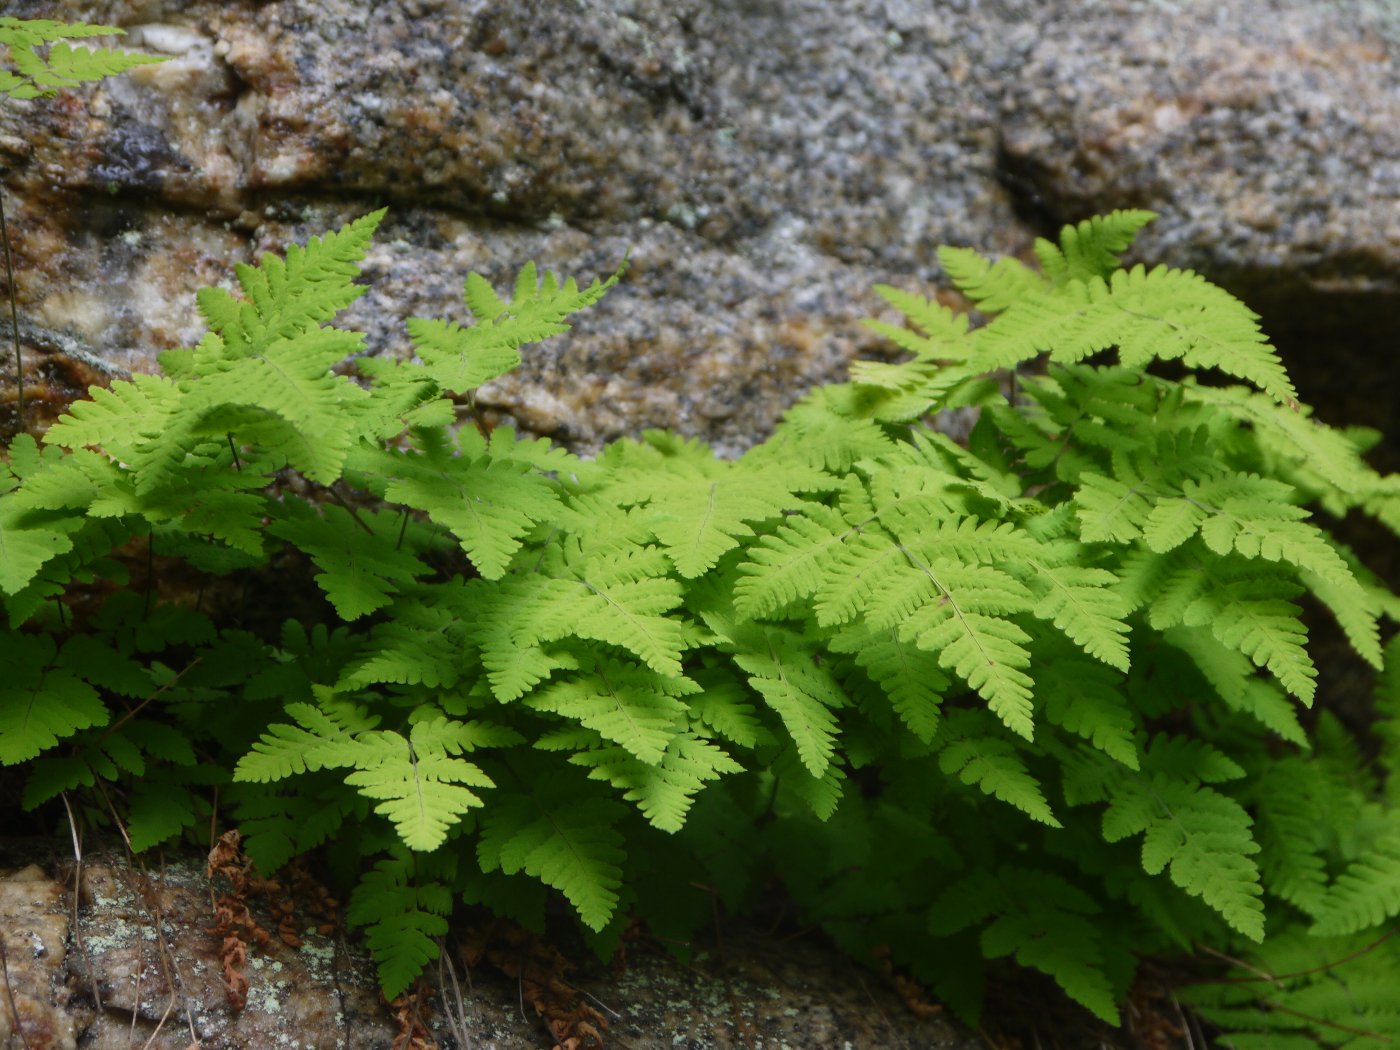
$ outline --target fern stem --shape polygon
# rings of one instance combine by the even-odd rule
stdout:
[[[226,437],[235,468],[241,473],[242,468],[240,459],[233,441],[231,432],[226,432]]]
[[[369,535],[374,536],[373,529],[360,518],[356,509],[345,501],[332,484],[325,489],[341,507],[345,509],[355,523]]]
[[[1395,926],[1370,943],[1342,957],[1308,969],[1277,975],[1267,973],[1203,944],[1197,944],[1197,948],[1246,969],[1255,970],[1256,976],[1224,977],[1192,982],[1206,984],[1241,984],[1261,982],[1277,983],[1328,971],[1361,957],[1375,950],[1400,932],[1400,926]]]
[[[3,191],[0,189],[0,240],[3,244],[12,335],[16,365],[18,428],[18,432],[25,432],[25,398],[23,372],[22,353],[18,332],[16,289],[8,229],[3,204]]]

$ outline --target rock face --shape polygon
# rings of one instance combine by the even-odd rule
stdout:
[[[1351,318],[1346,340],[1364,342],[1396,298],[1400,203],[1396,20],[1375,4],[1304,0],[1175,0],[932,2],[621,0],[592,5],[277,0],[257,3],[30,2],[14,13],[122,24],[132,42],[174,58],[53,100],[0,105],[0,153],[18,251],[20,307],[37,389],[59,401],[104,369],[150,369],[154,352],[200,336],[193,291],[228,277],[233,262],[323,231],[383,203],[392,209],[366,271],[372,291],[344,320],[367,330],[375,352],[406,353],[406,315],[463,316],[459,285],[470,268],[503,282],[527,259],[585,279],[612,271],[630,248],[632,265],[624,286],[481,398],[530,428],[585,447],[644,426],[669,425],[736,451],[762,436],[785,406],[815,383],[839,377],[850,356],[880,349],[856,321],[880,308],[868,289],[879,280],[925,290],[940,277],[933,249],[944,241],[1015,253],[1063,222],[1125,204],[1163,213],[1142,244],[1145,257],[1200,269],[1278,313],[1265,319],[1282,335],[1319,317]]]
[[[116,855],[92,857],[79,867],[48,857],[48,844],[0,845],[0,862],[41,858],[0,877],[0,943],[4,949],[4,994],[0,994],[0,1045],[39,1050],[191,1050],[276,1050],[387,1050],[392,1046],[487,1048],[494,1050],[545,1050],[556,1041],[530,1002],[537,995],[574,997],[578,1017],[591,1017],[607,1045],[724,1050],[745,1047],[939,1047],[966,1050],[979,1046],[934,1015],[922,1021],[911,1014],[885,981],[808,942],[781,942],[750,930],[684,967],[656,950],[633,950],[624,972],[595,965],[534,991],[530,966],[512,976],[486,962],[469,969],[457,964],[457,993],[410,1004],[421,1023],[419,1044],[394,1042],[402,1027],[380,997],[368,958],[296,911],[286,913],[299,945],[275,937],[249,949],[237,968],[246,982],[243,1007],[231,1006],[225,963],[210,901],[229,887],[210,878],[197,858],[176,857],[161,865],[134,867]],[[519,939],[508,950],[474,953],[472,959],[504,956],[508,966],[530,949]],[[254,920],[272,930],[279,924],[254,900]],[[546,959],[556,972],[563,957]],[[61,869],[64,883],[49,877]]]

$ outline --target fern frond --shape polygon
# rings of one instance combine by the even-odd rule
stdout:
[[[1033,563],[1033,574],[1028,578],[1031,588],[1040,595],[1032,611],[1037,618],[1049,621],[1085,652],[1111,667],[1125,672],[1129,668],[1127,605],[1116,588],[1117,576],[1105,569],[1075,565],[1051,565]]]
[[[700,671],[695,677],[702,691],[687,700],[693,725],[703,728],[702,736],[709,737],[716,734],[744,748],[754,748],[766,743],[776,743],[776,739],[764,727],[758,718],[751,694],[721,670]]]
[[[699,687],[689,679],[669,677],[631,663],[601,656],[580,668],[584,673],[554,682],[533,692],[525,701],[528,707],[574,720],[615,744],[644,764],[659,765],[673,742],[686,728],[688,709],[680,697],[696,692]]]
[[[1035,250],[1045,276],[1056,286],[1073,281],[1087,281],[1094,277],[1107,278],[1121,266],[1119,255],[1134,242],[1138,230],[1157,217],[1155,212],[1144,210],[1117,210],[1106,215],[1092,217],[1074,225],[1066,225],[1061,230],[1058,247],[1044,238],[1036,239]]]
[[[722,555],[755,533],[751,525],[780,516],[805,504],[796,493],[828,484],[826,477],[815,469],[765,463],[748,457],[735,462],[719,460],[700,443],[683,455],[667,455],[652,446],[623,442],[609,449],[608,461],[615,466],[618,476],[595,491],[597,497],[615,500],[620,506],[646,506],[643,518],[683,578],[694,578],[711,569]],[[648,480],[645,487],[636,485],[637,470],[644,470]]]
[[[1314,911],[1316,921],[1311,932],[1321,937],[1354,933],[1388,921],[1400,913],[1400,822],[1389,812],[1383,815],[1381,829],[1366,846],[1361,855],[1352,860],[1338,876]]]
[[[1049,807],[1039,783],[1031,774],[1013,743],[995,736],[963,735],[963,725],[949,728],[950,739],[939,752],[938,761],[940,770],[948,776],[957,776],[962,783],[976,786],[983,792],[1019,809],[1034,820],[1055,828],[1062,826]]]
[[[1140,724],[1124,693],[1121,677],[1108,668],[1071,656],[1049,661],[1041,672],[1038,682],[1038,694],[1045,707],[1046,716],[1054,723],[1089,740],[1094,747],[1131,769],[1137,770],[1140,764],[1139,751],[1136,739]]]
[[[509,875],[522,871],[563,893],[587,926],[598,932],[610,921],[618,904],[624,855],[622,835],[615,829],[623,812],[618,805],[602,800],[585,798],[569,801],[548,783],[535,793],[499,800],[483,814],[477,857],[484,873],[500,870]]]
[[[420,450],[392,454],[386,498],[425,513],[435,522],[452,531],[483,577],[499,580],[533,524],[550,518],[560,503],[552,482],[518,463],[485,455],[471,458],[455,455],[448,441],[423,437]]]
[[[5,45],[18,72],[0,71],[0,92],[21,100],[52,95],[59,90],[121,73],[140,65],[169,61],[168,57],[121,50],[72,47],[65,40],[105,35],[124,35],[124,30],[113,26],[0,16],[0,44]],[[47,57],[40,55],[38,48],[51,43]]]
[[[75,450],[87,447],[103,449],[116,459],[132,463],[147,445],[168,435],[171,415],[181,403],[181,393],[176,384],[163,377],[139,374],[129,380],[116,380],[108,387],[93,386],[87,399],[74,401],[45,435],[45,443]]]
[[[397,732],[375,731],[360,734],[348,756],[356,770],[346,776],[346,783],[358,788],[360,794],[379,801],[374,810],[391,821],[403,843],[411,849],[425,852],[437,849],[464,813],[485,803],[471,788],[494,788],[494,782],[478,765],[454,756],[477,745],[481,727],[440,718],[415,723],[407,739]],[[492,742],[495,735],[487,728],[482,742]]]
[[[939,729],[941,703],[952,682],[939,665],[938,656],[900,638],[896,628],[877,632],[861,624],[849,626],[832,637],[828,644],[834,652],[854,653],[856,662],[884,691],[896,713],[910,731],[925,744],[932,743]]]
[[[1008,257],[993,261],[970,249],[943,246],[938,249],[939,263],[958,289],[972,301],[978,309],[986,313],[999,313],[1027,297],[1046,289],[1046,279],[1018,260]]]
[[[459,608],[439,591],[432,591],[419,600],[419,593],[391,605],[387,621],[375,624],[359,652],[344,665],[336,685],[336,690],[356,690],[374,683],[425,686],[433,690],[453,687],[472,666],[463,647],[468,633]]]
[[[395,858],[376,862],[374,870],[364,874],[352,894],[346,913],[348,925],[364,927],[385,995],[396,997],[406,991],[428,963],[437,958],[440,950],[436,939],[446,935],[453,902],[451,890],[439,881],[414,882],[409,861]]]
[[[278,517],[267,529],[309,555],[321,571],[314,577],[343,620],[350,621],[391,604],[396,593],[430,570],[408,549],[400,549],[397,543],[403,516],[386,511],[362,511],[355,517],[342,507],[326,504],[319,515],[304,503],[288,503],[278,507]]]
[[[1256,677],[1249,657],[1236,649],[1227,647],[1215,638],[1208,627],[1178,627],[1165,630],[1162,637],[1169,645],[1184,652],[1226,706],[1254,718],[1265,727],[1291,743],[1306,747],[1307,735],[1299,721],[1295,706],[1276,685]]]
[[[1262,577],[1245,577],[1220,583],[1195,599],[1184,611],[1182,621],[1187,626],[1209,625],[1216,639],[1250,657],[1256,665],[1266,667],[1287,690],[1306,704],[1310,704],[1316,689],[1316,669],[1305,648],[1306,632],[1301,623],[1301,609],[1288,600],[1299,593],[1299,587],[1285,580]]]
[[[743,767],[714,743],[690,733],[684,733],[671,738],[662,754],[654,761],[642,761],[629,751],[616,747],[581,751],[571,756],[570,762],[589,769],[591,778],[605,781],[624,792],[624,798],[635,803],[650,823],[660,830],[672,833],[681,830],[696,795],[706,783],[724,775],[743,772]]]
[[[1143,833],[1142,868],[1150,875],[1168,869],[1172,882],[1216,910],[1232,928],[1258,942],[1264,935],[1264,920],[1259,871],[1252,856],[1260,850],[1251,833],[1251,818],[1235,800],[1211,788],[1159,774],[1122,779],[1103,817],[1103,837],[1111,843]]]
[[[355,741],[356,734],[373,730],[379,720],[362,707],[346,701],[328,700],[320,704],[290,703],[284,708],[295,724],[278,723],[271,725],[251,750],[237,762],[234,772],[234,781],[269,782],[320,769],[355,765],[361,753]]]
[[[1333,809],[1333,802],[1351,791],[1350,786],[1342,784],[1324,764],[1294,756],[1283,756],[1266,766],[1253,786],[1252,794],[1257,815],[1257,836],[1261,849],[1259,861],[1268,893],[1290,903],[1316,920],[1325,908],[1329,878],[1326,853],[1330,844],[1329,826],[1343,817]]]
[[[302,340],[364,294],[365,288],[353,283],[373,234],[388,209],[380,209],[348,223],[333,233],[310,238],[305,246],[288,246],[285,261],[270,253],[264,254],[256,267],[240,263],[235,270],[246,300],[240,302],[224,289],[206,288],[197,294],[199,308],[216,337],[199,345],[190,364],[193,371],[203,377],[217,373],[232,363],[264,354],[279,344],[283,349],[269,364],[286,366],[291,373],[315,370],[295,364],[299,353],[319,353],[318,363],[328,367],[345,357],[360,341],[350,332],[327,337],[328,343]],[[342,352],[332,359],[330,343],[340,345]]]
[[[855,387],[821,387],[788,409],[774,434],[754,458],[772,459],[824,469],[839,474],[850,470],[854,463],[886,453],[894,447],[893,441],[875,421],[864,417],[864,402]]]
[[[466,329],[451,321],[411,318],[407,326],[423,365],[421,370],[442,390],[463,395],[520,365],[519,347],[570,330],[564,318],[598,301],[620,279],[626,264],[605,281],[596,281],[581,292],[572,278],[561,284],[556,276],[547,272],[539,279],[534,263],[528,263],[516,278],[513,301],[507,306],[478,274],[469,276],[464,286],[463,299],[476,318],[476,324]]]
[[[83,519],[66,513],[52,512],[37,512],[29,508],[20,491],[0,494],[0,590],[9,595],[16,595],[31,583],[46,564],[72,550],[74,545],[72,535],[83,527]]]
[[[838,510],[810,502],[800,514],[791,515],[772,533],[764,536],[748,548],[748,560],[739,567],[741,577],[734,586],[735,610],[747,620],[766,617],[791,604],[812,595],[820,584],[825,566],[858,531],[846,521]]]
[[[982,951],[990,959],[1013,954],[1019,964],[1037,969],[1053,978],[1067,994],[1108,1024],[1120,1024],[1114,989],[1105,971],[1098,905],[1082,891],[1055,875],[1032,869],[1008,866],[996,871],[978,870],[944,890],[930,907],[930,928],[937,933],[950,933],[996,916],[981,934]]]
[[[363,335],[326,328],[313,328],[260,345],[258,340],[242,355],[193,381],[182,409],[196,419],[191,433],[222,435],[226,433],[279,454],[309,478],[328,485],[339,478],[355,434],[356,417],[348,407],[370,396],[353,382],[332,372],[332,367],[362,348]]]
[[[891,576],[883,591],[872,599],[866,618],[873,628],[897,627],[902,640],[914,640],[919,648],[938,653],[940,666],[953,671],[979,693],[1008,728],[1029,739],[1033,736],[1031,679],[1024,669],[1030,667],[1029,635],[1006,614],[1029,608],[1031,594],[1019,581],[999,570],[987,566],[969,567],[939,559],[928,563],[914,556],[900,572]]]
[[[731,653],[734,663],[747,673],[749,684],[778,716],[797,747],[803,765],[812,777],[821,778],[832,763],[837,727],[835,711],[850,703],[832,673],[815,661],[816,642],[793,630],[761,624],[737,624],[713,609],[701,613],[706,625],[718,636],[721,650]]]
[[[31,635],[0,629],[0,666],[5,669],[4,681],[0,685],[0,765],[13,765],[32,759],[59,742],[83,729],[106,724],[110,716],[98,693],[71,668],[62,666],[52,636],[45,634]]]
[[[1159,267],[1149,272],[1139,265],[1130,271],[1116,270],[1108,282],[1098,276],[1085,281],[1072,281],[1049,292],[1022,298],[973,336],[979,343],[979,359],[992,368],[1012,368],[1048,350],[1054,363],[1074,363],[1116,345],[1123,366],[1140,370],[1153,359],[1180,359],[1190,368],[1214,368],[1252,383],[1284,404],[1296,404],[1296,390],[1256,324],[1256,316],[1230,295],[1192,272]]]

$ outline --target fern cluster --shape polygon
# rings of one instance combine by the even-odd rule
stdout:
[[[1400,958],[1377,950],[1359,967],[1285,976],[1354,951],[1400,914],[1400,821],[1389,776],[1400,652],[1380,639],[1400,605],[1315,514],[1367,513],[1400,531],[1400,485],[1363,461],[1368,435],[1311,420],[1247,308],[1190,272],[1119,268],[1118,256],[1150,214],[1120,211],[1038,244],[1040,269],[946,248],[943,266],[990,322],[979,328],[928,299],[879,288],[910,325],[873,324],[909,354],[902,363],[868,362],[794,406],[772,438],[732,462],[668,432],[617,442],[592,460],[474,419],[471,394],[605,293],[621,274],[583,288],[526,266],[507,300],[476,275],[463,288],[471,322],[413,319],[411,359],[361,358],[362,335],[333,327],[382,211],[237,273],[241,296],[210,288],[197,299],[210,333],[195,347],[161,354],[162,373],[96,389],[38,440],[16,437],[0,467],[1,763],[27,765],[26,807],[99,783],[113,785],[137,850],[207,825],[214,797],[265,871],[318,847],[360,872],[348,918],[366,930],[388,996],[404,991],[433,957],[457,903],[483,904],[539,928],[557,891],[606,953],[634,913],[664,935],[685,940],[710,916],[700,880],[741,911],[776,872],[799,908],[858,956],[881,946],[969,1019],[980,1011],[983,967],[1007,959],[1045,973],[1101,1020],[1116,1024],[1141,957],[1208,946],[1270,972],[1271,981],[1199,985],[1197,1003],[1231,1032],[1287,1030],[1325,1045],[1400,1034],[1400,1015],[1380,1000],[1353,1024],[1362,992],[1400,979]],[[1305,644],[1317,611],[1329,612],[1361,658],[1390,675],[1374,765],[1327,711],[1310,712],[1318,676]],[[234,598],[300,572],[326,599],[276,630]],[[966,446],[929,425],[951,407],[980,413]],[[1179,380],[1151,369],[1178,361]]]

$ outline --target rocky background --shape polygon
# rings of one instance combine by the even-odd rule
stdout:
[[[627,282],[581,320],[577,332],[535,350],[520,373],[492,385],[481,400],[533,430],[585,448],[647,426],[671,426],[735,452],[763,437],[784,407],[814,384],[840,377],[850,356],[881,350],[857,320],[882,308],[869,287],[882,281],[925,292],[938,287],[937,244],[1023,254],[1034,236],[1113,207],[1150,207],[1162,215],[1140,240],[1139,257],[1198,269],[1254,304],[1298,373],[1304,397],[1338,420],[1382,425],[1400,397],[1391,324],[1400,284],[1400,6],[1377,0],[631,0],[227,2],[18,2],[9,13],[121,24],[132,43],[175,59],[52,100],[0,105],[0,156],[16,245],[21,319],[37,379],[82,390],[94,371],[151,369],[155,351],[199,338],[194,290],[230,278],[232,263],[326,230],[382,204],[391,208],[365,272],[371,292],[344,320],[368,330],[373,352],[405,353],[404,317],[464,315],[459,287],[468,269],[505,281],[527,260],[585,279],[611,272],[630,249]]]
[[[414,315],[466,318],[459,291],[469,269],[505,283],[526,259],[587,281],[632,256],[626,282],[479,399],[501,417],[586,450],[649,426],[671,426],[734,453],[764,437],[786,406],[815,384],[841,378],[850,357],[887,350],[857,322],[882,308],[869,287],[882,281],[927,294],[940,287],[939,243],[1017,255],[1064,223],[1120,207],[1150,207],[1162,216],[1139,238],[1138,258],[1194,268],[1250,301],[1324,420],[1399,429],[1400,165],[1400,5],[1390,0],[441,0],[308,0],[8,2],[4,14],[120,24],[131,43],[174,59],[50,100],[0,103],[0,159],[34,427],[102,376],[151,369],[158,350],[198,340],[197,288],[230,279],[233,266],[387,204],[390,210],[364,272],[370,291],[340,322],[367,330],[372,353],[407,353],[402,319]],[[0,349],[0,435],[17,426],[14,362]],[[535,1046],[537,1026],[522,1034],[480,1046]],[[841,1046],[839,1041],[793,1036],[792,1046]],[[1377,453],[1391,469],[1400,464],[1393,441]]]

